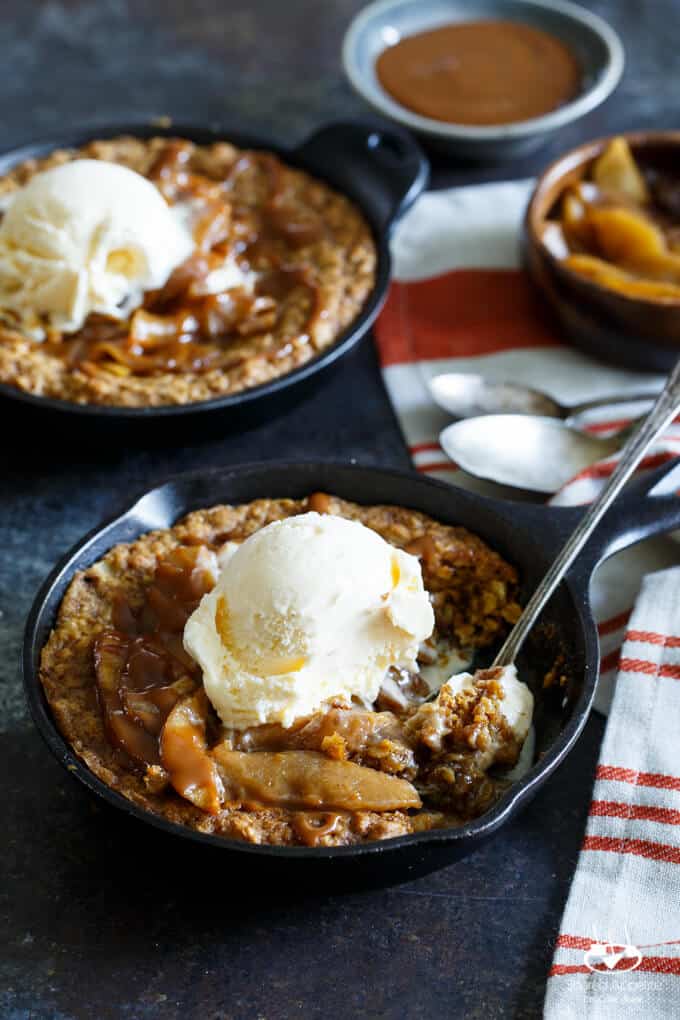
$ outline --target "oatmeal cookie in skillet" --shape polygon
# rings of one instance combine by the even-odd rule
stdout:
[[[79,757],[104,782],[143,809],[199,831],[256,843],[321,846],[346,845],[456,824],[486,811],[505,786],[491,767],[510,767],[520,748],[503,715],[503,689],[495,670],[484,670],[477,685],[427,703],[429,669],[467,656],[501,636],[518,616],[516,571],[468,530],[439,523],[419,512],[395,506],[362,506],[319,492],[305,500],[261,499],[240,506],[217,506],[191,513],[170,529],[148,533],[133,542],[114,547],[103,559],[73,577],[41,657],[41,681],[58,726]],[[200,670],[181,642],[185,624],[204,595],[213,589],[220,566],[249,538],[271,523],[311,514],[358,522],[390,544],[419,558],[424,587],[434,610],[435,630],[422,648],[415,671],[391,669],[374,704],[351,703],[335,699],[287,728],[275,723],[228,730],[207,699]]]
[[[147,140],[123,136],[21,163],[0,180],[0,211],[6,219],[28,186],[70,163],[90,173],[92,160],[127,168],[153,184],[191,244],[162,285],[144,291],[130,309],[123,303],[91,303],[93,309],[73,331],[38,310],[30,321],[16,312],[15,291],[24,285],[26,264],[35,270],[35,243],[16,261],[16,229],[0,253],[0,381],[32,394],[74,402],[137,407],[199,402],[239,392],[287,374],[332,344],[360,313],[375,283],[376,250],[370,229],[356,205],[323,182],[286,164],[272,153],[239,149],[226,141],[201,146],[180,138],[153,137]],[[110,253],[103,270],[130,271],[116,251]],[[36,292],[43,300],[51,284],[42,261]],[[59,178],[50,179],[59,201]],[[77,193],[73,218],[78,219]]]

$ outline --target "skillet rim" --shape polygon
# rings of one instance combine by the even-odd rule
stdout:
[[[576,610],[583,634],[585,659],[582,687],[569,720],[549,749],[517,783],[513,784],[487,813],[457,828],[437,829],[342,847],[289,847],[265,844],[257,845],[197,831],[140,807],[99,779],[77,755],[56,725],[39,679],[39,660],[44,644],[38,644],[38,629],[45,626],[46,605],[59,585],[64,585],[58,605],[53,608],[47,623],[51,629],[67,584],[81,566],[79,562],[97,540],[127,521],[135,522],[135,514],[145,497],[211,476],[250,475],[260,479],[273,468],[298,478],[302,473],[320,469],[348,472],[357,476],[377,475],[419,489],[433,489],[474,505],[482,505],[496,515],[512,512],[521,525],[536,527],[535,506],[490,498],[458,488],[454,494],[446,483],[401,470],[356,463],[304,459],[293,461],[259,461],[182,473],[168,478],[149,489],[86,534],[60,558],[38,590],[28,616],[23,638],[22,680],[31,715],[40,735],[61,765],[92,792],[126,814],[174,836],[230,851],[274,858],[338,859],[393,852],[416,846],[434,844],[455,846],[475,843],[492,834],[515,815],[572,751],[588,719],[598,676],[598,635],[589,605],[587,585],[590,575],[578,576],[576,585],[568,576],[564,582]],[[563,516],[561,509],[540,508],[547,522]],[[123,541],[129,541],[155,527],[147,524]],[[186,504],[183,509],[174,508],[173,522],[191,510]],[[106,553],[99,551],[93,563]],[[410,498],[402,505],[414,505]],[[135,524],[145,524],[140,516]]]
[[[39,410],[58,413],[65,420],[79,419],[128,423],[224,413],[249,409],[260,400],[273,398],[329,368],[353,349],[367,336],[386,299],[391,276],[392,262],[389,244],[391,228],[426,186],[429,175],[429,162],[417,142],[409,137],[409,146],[419,161],[419,168],[404,196],[404,204],[398,207],[383,227],[377,226],[375,211],[366,203],[350,194],[346,188],[332,183],[322,171],[315,170],[302,151],[307,142],[326,129],[343,125],[403,138],[407,133],[399,127],[382,125],[367,118],[358,117],[325,122],[313,129],[293,146],[284,145],[271,136],[255,134],[220,124],[180,121],[164,127],[146,119],[80,126],[62,133],[30,139],[0,151],[0,176],[21,161],[62,147],[79,146],[96,139],[107,139],[127,134],[136,137],[184,137],[199,144],[207,144],[212,141],[230,141],[239,146],[274,152],[291,165],[300,168],[317,177],[354,202],[369,223],[377,255],[375,283],[360,312],[329,346],[295,369],[265,383],[211,399],[183,404],[128,406],[110,404],[78,403],[54,397],[43,397],[0,381],[0,397]]]

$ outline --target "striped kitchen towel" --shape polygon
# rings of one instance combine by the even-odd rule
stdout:
[[[657,1020],[680,1016],[680,567],[646,576],[628,624],[609,718],[601,752],[586,832],[558,938],[545,1001],[545,1020]]]
[[[588,826],[557,943],[545,1005],[546,1020],[614,1020],[680,1017],[680,625],[680,555],[677,544],[659,537],[617,555],[600,568],[593,582],[593,606],[599,626],[603,670],[596,705],[609,715]],[[546,390],[566,404],[639,387],[642,376],[596,362],[560,341],[520,267],[518,249],[520,224],[531,182],[513,182],[424,194],[398,227],[393,240],[396,278],[375,331],[385,382],[418,472],[495,495],[499,489],[465,475],[446,459],[436,437],[450,419],[433,404],[427,388],[427,378],[445,370],[479,372],[491,379],[520,381]],[[579,504],[592,500],[613,466],[610,461],[587,470],[556,495],[553,502]],[[653,452],[652,465],[679,455],[680,429],[676,423]],[[609,413],[594,419],[589,426],[601,432],[621,426]]]
[[[439,431],[452,420],[432,402],[427,385],[428,378],[445,371],[479,372],[490,379],[518,381],[545,390],[567,405],[613,393],[630,392],[663,380],[600,363],[562,342],[520,265],[519,246],[521,222],[532,181],[487,184],[423,194],[398,225],[393,238],[394,281],[375,330],[385,383],[418,472],[496,496],[499,488],[465,474],[447,459],[438,442]],[[654,539],[615,557],[598,570],[592,590],[593,606],[601,637],[602,677],[595,706],[606,712],[627,621],[644,574],[678,563],[678,547],[666,539]],[[609,462],[590,467],[555,496],[554,503],[581,504],[592,499],[613,465]],[[650,466],[680,454],[680,424],[675,424],[655,450]],[[603,434],[623,426],[619,411],[592,415],[588,427]],[[512,490],[501,493],[512,498]]]

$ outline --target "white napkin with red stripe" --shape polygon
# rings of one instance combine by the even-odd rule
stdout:
[[[601,643],[601,676],[595,707],[610,713],[597,776],[591,816],[564,917],[546,999],[547,1020],[680,1017],[680,785],[680,566],[680,551],[670,539],[655,538],[616,555],[596,572],[591,595]],[[395,280],[376,328],[383,377],[418,472],[494,496],[498,488],[467,475],[445,458],[437,435],[451,419],[432,402],[427,379],[444,371],[478,372],[493,380],[517,381],[543,389],[566,405],[650,385],[654,378],[600,363],[562,342],[519,265],[520,224],[532,182],[524,180],[424,194],[400,223],[394,235]],[[585,470],[552,498],[555,504],[580,504],[591,501],[614,466],[614,459]],[[655,466],[680,454],[680,426],[676,421],[656,447],[646,466]],[[588,427],[605,434],[623,425],[619,408],[593,414]]]
[[[680,722],[680,567],[647,576],[628,624],[608,723],[601,751],[587,828],[561,926],[545,1002],[546,1020],[621,1020],[628,1017],[653,1020],[680,1016]]]
[[[417,471],[489,495],[499,495],[499,488],[466,474],[449,461],[438,443],[438,434],[452,419],[433,403],[427,384],[429,378],[444,371],[479,372],[489,379],[517,381],[542,389],[567,405],[611,394],[623,394],[664,381],[661,376],[637,373],[601,363],[563,342],[520,265],[519,244],[522,218],[532,184],[531,180],[489,184],[425,193],[400,222],[393,237],[394,281],[375,330],[384,379]],[[644,575],[679,562],[677,546],[662,537],[620,554],[597,571],[591,598],[601,637],[602,677],[596,700],[597,709],[606,713],[626,623]],[[585,470],[553,497],[553,504],[574,505],[591,501],[613,467],[613,459]],[[673,424],[646,462],[649,468],[680,454],[680,423]],[[591,413],[587,427],[603,435],[626,425],[620,407]],[[517,498],[510,488],[501,494]]]

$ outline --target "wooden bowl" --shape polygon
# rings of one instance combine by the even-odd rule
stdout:
[[[554,310],[567,337],[578,346],[599,357],[632,368],[656,372],[669,370],[680,355],[680,298],[645,299],[630,297],[594,282],[565,266],[564,262],[549,250],[543,239],[545,225],[566,188],[586,176],[593,162],[605,149],[611,138],[604,138],[586,143],[570,151],[551,164],[538,180],[525,214],[523,246],[525,263],[532,278]],[[631,133],[624,135],[639,167],[665,170],[680,174],[680,131]]]

